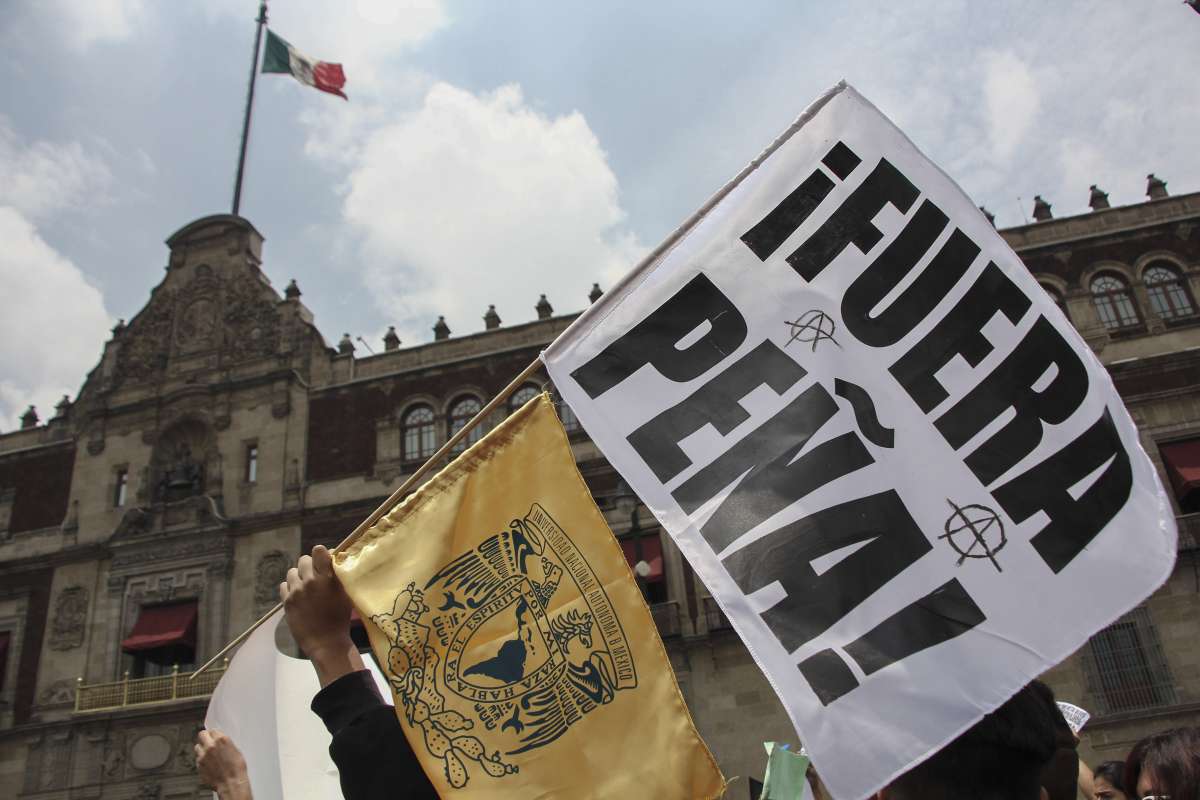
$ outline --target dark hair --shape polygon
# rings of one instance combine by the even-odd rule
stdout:
[[[1076,738],[1055,700],[1052,690],[1041,681],[1035,681],[1028,686],[1048,707],[1053,709],[1053,722],[1055,739],[1055,750],[1051,757],[1043,767],[1039,777],[1040,786],[1045,789],[1049,800],[1077,800],[1078,786],[1079,762]]]
[[[1191,800],[1200,796],[1200,727],[1187,727],[1168,730],[1147,737],[1138,742],[1130,752],[1124,764],[1123,783],[1127,794],[1136,795],[1139,778],[1143,770],[1152,772],[1156,779],[1155,791],[1168,795],[1175,800]]]
[[[1098,778],[1102,778],[1115,788],[1123,790],[1123,777],[1125,765],[1123,761],[1111,760],[1099,764],[1093,771],[1094,776]]]
[[[1037,681],[1025,687],[1005,703],[926,761],[895,780],[889,787],[889,794],[897,800],[1036,800],[1040,795],[1040,772],[1056,751],[1056,718],[1062,718],[1049,690]]]

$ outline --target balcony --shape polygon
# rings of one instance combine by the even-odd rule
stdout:
[[[86,685],[78,679],[75,706],[76,713],[105,711],[192,699],[205,698],[211,695],[229,665],[227,659],[223,664],[210,668],[191,681],[192,672],[179,672],[177,666],[170,675],[130,679],[127,674],[122,681]]]
[[[702,599],[707,631],[712,632],[731,628],[731,624],[713,597],[704,597]]]
[[[663,639],[681,635],[680,625],[679,606],[674,600],[662,603],[654,604],[649,607],[654,621],[660,635]]]
[[[1200,513],[1192,513],[1176,517],[1179,536],[1178,547],[1179,552],[1193,551],[1200,547]]]

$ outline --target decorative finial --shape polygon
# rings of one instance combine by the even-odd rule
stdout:
[[[1147,188],[1146,193],[1150,200],[1155,200],[1168,197],[1167,182],[1159,179],[1152,173],[1147,176]]]
[[[337,345],[339,354],[349,354],[354,352],[355,347],[349,333],[347,331]]]
[[[55,406],[57,418],[65,418],[68,414],[72,405],[68,395],[64,394],[59,402]]]
[[[119,319],[115,326],[111,330],[114,338],[118,336],[125,331],[126,327],[125,319],[121,318],[123,319]]]
[[[603,292],[597,283],[594,282],[588,296],[590,303],[595,303],[603,294]]]
[[[22,430],[36,427],[39,421],[38,415],[34,405],[30,405],[20,418]]]
[[[395,326],[390,326],[383,338],[384,346],[385,351],[393,351],[398,349],[401,343],[401,341],[395,330]]]
[[[1053,216],[1051,209],[1051,205],[1043,199],[1040,195],[1036,195],[1034,201],[1033,216],[1036,221],[1045,221],[1051,219]]]
[[[1108,200],[1108,194],[1100,189],[1094,184],[1090,186],[1090,192],[1089,205],[1093,211],[1096,211],[1110,208],[1110,204]]]
[[[493,330],[498,328],[501,324],[501,320],[496,310],[494,305],[489,305],[487,311],[483,317],[486,330]]]
[[[293,277],[285,289],[285,299],[292,300],[298,299],[301,295],[301,291],[298,286],[297,282]]]
[[[439,316],[437,321],[433,327],[434,337],[435,341],[440,341],[448,339],[450,337],[451,331],[444,319],[444,316]]]
[[[553,309],[545,294],[541,294],[535,308],[539,320],[549,319],[553,313]]]

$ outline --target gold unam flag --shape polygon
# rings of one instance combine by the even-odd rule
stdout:
[[[713,757],[695,729],[650,614],[618,544],[578,472],[567,439],[546,394],[526,404],[378,522],[335,559],[335,571],[366,624],[371,644],[390,684],[400,725],[440,796],[458,798],[720,797],[726,785]]]

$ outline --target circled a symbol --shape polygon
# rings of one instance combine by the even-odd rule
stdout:
[[[819,343],[828,340],[840,347],[833,335],[836,330],[836,324],[832,318],[819,309],[812,309],[805,312],[794,321],[784,321],[789,328],[790,337],[787,345],[797,342],[804,343],[811,343],[811,350],[815,352]]]
[[[989,559],[998,572],[1003,572],[995,556],[1008,543],[1003,523],[996,511],[983,505],[969,504],[961,507],[947,499],[953,511],[945,524],[945,533],[938,538],[946,541],[959,557],[955,565],[960,566],[968,559]]]

